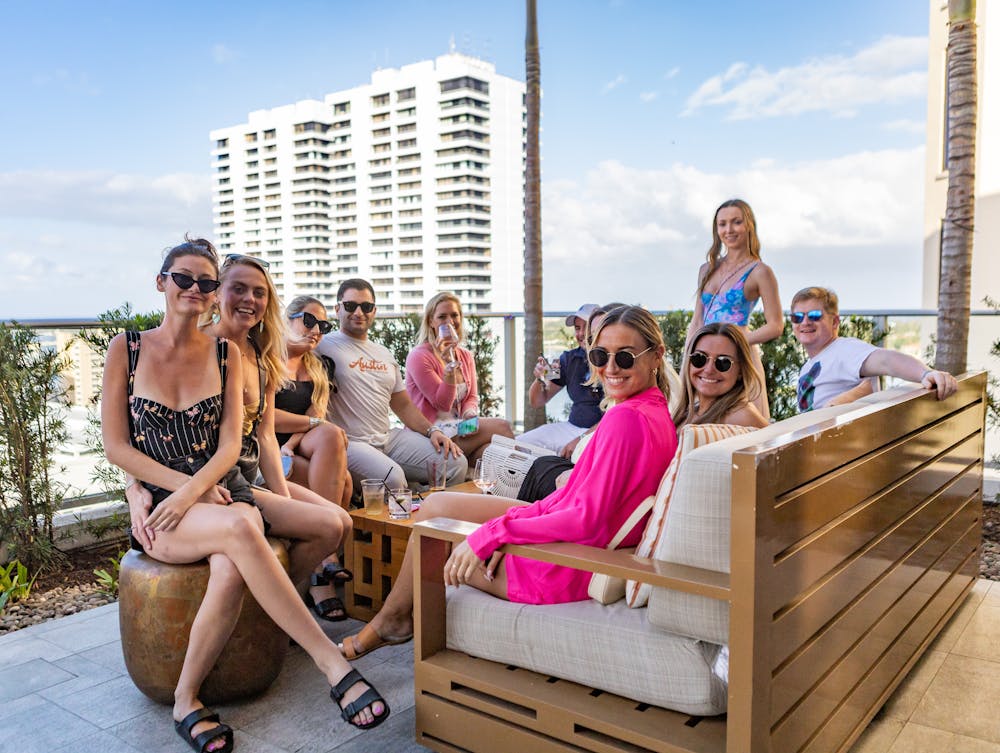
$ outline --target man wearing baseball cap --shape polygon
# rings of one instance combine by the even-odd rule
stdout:
[[[573,328],[578,347],[562,353],[558,360],[558,375],[552,374],[552,368],[543,356],[539,358],[534,371],[535,380],[529,388],[529,400],[532,407],[541,408],[565,387],[572,401],[569,420],[547,423],[520,436],[520,440],[526,443],[545,447],[568,458],[582,435],[599,421],[602,414],[600,406],[604,394],[600,387],[591,387],[584,384],[589,378],[590,372],[585,345],[589,320],[600,308],[595,304],[588,303],[581,306],[576,313],[567,317],[565,323]]]

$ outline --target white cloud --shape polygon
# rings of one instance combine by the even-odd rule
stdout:
[[[659,96],[659,91],[646,91],[640,93],[639,96],[640,101],[644,103],[648,103],[656,100]]]
[[[892,103],[926,96],[927,37],[886,37],[851,56],[833,55],[807,60],[797,65],[770,71],[762,66],[751,68],[744,62],[734,63],[723,73],[705,80],[688,99],[682,114],[690,115],[706,107],[723,107],[727,109],[727,118],[733,120],[794,115],[814,111],[824,111],[839,117],[853,117],[859,108],[872,103]]]
[[[603,87],[601,93],[606,94],[622,85],[628,81],[627,77],[623,74],[620,74],[612,80],[606,83]]]
[[[173,174],[152,177],[104,172],[19,171],[0,174],[0,263],[7,272],[0,277],[0,318],[90,317],[130,300],[142,311],[163,305],[153,289],[152,281],[163,249],[180,241],[185,232],[210,236],[212,227],[210,181],[207,175]]]
[[[882,128],[889,131],[903,132],[917,134],[924,134],[926,130],[926,122],[917,120],[905,119],[897,119],[883,124]]]
[[[600,163],[579,183],[568,181],[543,183],[543,247],[545,256],[546,308],[572,308],[579,299],[642,301],[655,308],[691,306],[696,275],[711,241],[710,226],[713,211],[725,198],[744,197],[754,208],[763,245],[763,259],[774,268],[785,296],[809,284],[828,284],[852,293],[845,306],[913,306],[919,303],[922,238],[922,188],[923,148],[856,153],[835,159],[786,164],[764,159],[734,173],[712,173],[682,163],[663,170],[632,168],[613,161]]]
[[[211,51],[212,57],[215,63],[220,64],[225,64],[236,59],[237,55],[236,52],[226,45],[222,43],[217,43],[212,46]]]
[[[152,177],[103,171],[62,172],[58,171],[17,171],[0,173],[0,217],[19,218],[39,218],[57,221],[80,221],[117,227],[179,228],[195,219],[202,223],[211,221],[211,190],[209,176],[194,174],[171,174]]]
[[[679,66],[675,66],[667,71],[664,75],[664,79],[669,80],[675,78],[679,74],[681,70]]]

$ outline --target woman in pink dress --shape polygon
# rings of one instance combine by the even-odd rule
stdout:
[[[433,296],[426,305],[418,336],[418,344],[409,354],[406,360],[406,390],[414,404],[428,420],[435,424],[455,442],[473,465],[490,443],[494,434],[513,438],[513,429],[506,420],[499,418],[479,418],[479,398],[477,388],[477,378],[473,354],[461,345],[464,335],[464,319],[459,298],[449,291]],[[458,434],[458,426],[461,420],[478,417],[478,426],[475,432]],[[452,329],[443,339],[439,334],[442,324]]]
[[[455,546],[445,566],[444,579],[448,585],[468,585],[511,601],[541,604],[585,600],[591,575],[579,570],[497,553],[501,545],[564,541],[604,548],[642,500],[655,492],[678,443],[668,407],[668,387],[662,364],[665,349],[656,319],[642,307],[624,306],[607,314],[597,329],[588,359],[611,405],[565,486],[533,504],[507,498],[443,492],[429,497],[414,518],[449,517],[483,524],[464,542]],[[407,551],[399,576],[382,609],[359,634],[346,638],[340,649],[352,660],[384,645],[403,642],[412,638],[412,553]],[[622,548],[637,544],[645,524],[644,517],[621,542]]]

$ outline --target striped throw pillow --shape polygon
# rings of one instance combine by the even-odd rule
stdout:
[[[679,468],[685,455],[698,447],[726,438],[755,431],[753,427],[723,424],[686,425],[682,430],[678,444],[678,448],[660,483],[652,510],[640,542],[634,554],[639,557],[650,557],[657,548],[657,544],[664,534],[668,508]],[[626,599],[629,606],[633,608],[645,607],[651,590],[650,585],[629,579],[626,585]]]

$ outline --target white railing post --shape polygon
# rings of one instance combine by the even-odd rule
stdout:
[[[516,355],[517,350],[516,335],[516,317],[509,314],[503,317],[503,344],[505,361],[504,370],[505,409],[506,419],[514,426],[516,419],[517,395],[517,375],[518,371],[516,367],[517,360]]]

